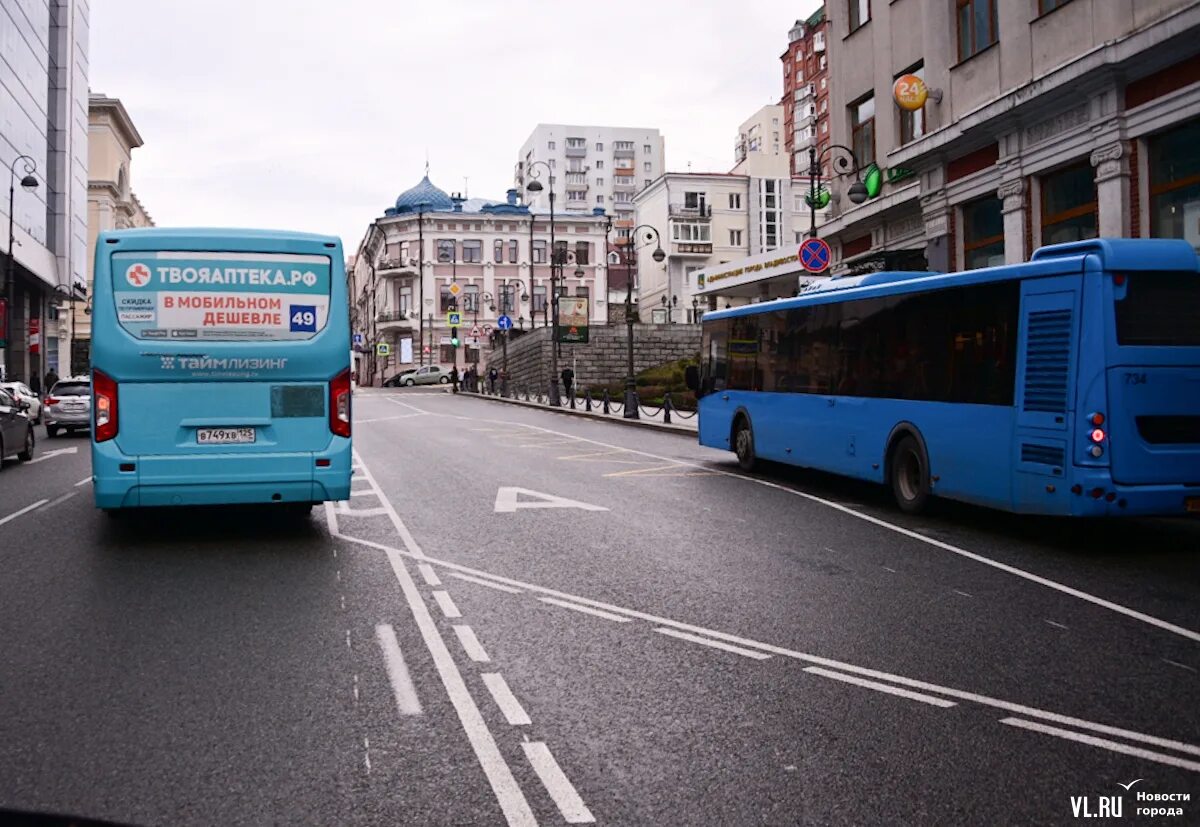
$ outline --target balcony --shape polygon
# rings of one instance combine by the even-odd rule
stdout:
[[[565,147],[565,155],[569,158],[585,158],[587,155],[587,148],[586,144],[581,146],[571,146],[569,145]]]
[[[815,52],[824,52],[826,48],[825,32],[816,32],[813,37],[813,48]]]
[[[409,318],[408,312],[394,311],[381,311],[376,316],[377,329],[380,331],[409,331],[414,330],[416,323],[414,319]]]
[[[636,153],[635,149],[631,148],[627,149],[618,149],[614,148],[613,153],[613,158],[634,158]]]
[[[614,178],[613,183],[613,187],[614,191],[625,191],[634,192],[637,188],[636,180],[631,178],[627,181],[621,181]]]
[[[711,242],[672,242],[672,254],[686,257],[689,256],[712,256],[713,246]]]
[[[615,210],[619,212],[630,212],[634,210],[634,205],[632,201],[625,202],[621,201],[618,201],[613,204]]]
[[[396,277],[407,276],[416,277],[417,273],[414,265],[400,258],[380,258],[375,265],[376,274],[383,277]]]
[[[674,217],[694,219],[711,219],[712,211],[711,205],[704,204],[697,206],[688,206],[681,204],[671,204],[669,207],[669,216]]]

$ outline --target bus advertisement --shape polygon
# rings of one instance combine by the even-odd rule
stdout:
[[[1200,258],[1185,240],[1100,239],[1042,247],[1028,263],[956,273],[885,272],[829,280],[794,297],[707,313],[703,320],[701,366],[687,377],[699,400],[699,440],[704,445],[732,450],[745,470],[761,458],[889,485],[901,510],[917,513],[933,495],[1020,513],[1080,516],[1200,514]]]
[[[351,468],[351,412],[350,337],[341,241],[333,237],[275,231],[138,229],[104,232],[97,241],[92,309],[93,476],[96,505],[112,515],[133,507],[264,503],[305,514],[315,503],[349,498]]]

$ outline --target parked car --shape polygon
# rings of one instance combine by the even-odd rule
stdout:
[[[92,394],[90,378],[86,376],[63,379],[56,383],[44,401],[43,417],[48,437],[55,438],[60,430],[89,430],[91,423],[91,398]]]
[[[400,384],[406,386],[433,384],[448,384],[450,380],[449,373],[438,366],[425,366],[403,377]]]
[[[392,376],[385,380],[382,384],[383,387],[400,387],[406,377],[417,372],[418,369],[413,369],[407,369]]]
[[[6,390],[18,401],[23,401],[29,403],[28,416],[35,424],[41,424],[43,404],[38,394],[22,381],[0,383],[0,389]]]
[[[27,413],[27,403],[16,399],[9,391],[0,388],[0,467],[5,458],[14,455],[22,462],[32,460],[35,444],[35,440],[33,424]]]

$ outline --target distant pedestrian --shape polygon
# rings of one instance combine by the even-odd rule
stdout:
[[[498,370],[494,367],[490,367],[488,373],[489,389],[489,393],[494,394],[495,392],[495,385],[498,378]]]
[[[574,371],[569,367],[565,367],[561,373],[561,378],[565,391],[565,395],[569,398],[571,397],[574,380]]]
[[[472,365],[468,370],[467,374],[468,380],[468,391],[472,392],[476,392],[476,368]]]
[[[459,373],[457,368],[455,365],[450,372],[450,378],[452,386],[452,393],[458,393],[459,387]]]
[[[55,384],[59,381],[59,377],[52,367],[47,373],[45,377],[45,387],[48,393],[52,389]]]
[[[36,395],[41,395],[41,378],[34,372],[30,377],[29,386],[31,391]]]

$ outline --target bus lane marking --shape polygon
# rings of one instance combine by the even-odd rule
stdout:
[[[904,689],[838,672],[817,667],[806,667],[803,671],[862,687],[943,708],[954,707],[956,702]]]
[[[594,823],[595,819],[555,759],[545,742],[522,742],[522,747],[531,765],[567,823]]]
[[[26,507],[8,515],[0,519],[0,526],[16,518],[34,510],[47,503],[48,499],[41,499]]]
[[[376,628],[376,635],[384,658],[386,671],[391,684],[398,709],[402,715],[410,716],[422,714],[422,708],[408,668],[404,658],[393,626],[389,624],[378,624]]]
[[[1000,720],[1000,723],[1120,753],[1200,773],[1200,763],[1168,755],[1106,739],[1042,724],[1013,717],[1008,717]]]
[[[508,685],[502,674],[498,673],[483,673],[481,676],[490,693],[503,714],[508,724],[515,726],[528,726],[532,723],[530,718]]]

